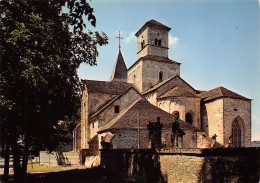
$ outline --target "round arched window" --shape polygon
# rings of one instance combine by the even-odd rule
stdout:
[[[186,113],[185,117],[185,121],[191,124],[193,123],[193,115],[189,112],[187,113]]]

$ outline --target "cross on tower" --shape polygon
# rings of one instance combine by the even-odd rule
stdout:
[[[120,30],[119,33],[119,37],[115,37],[119,39],[119,51],[121,47],[120,44],[120,39],[124,39],[121,37],[120,36]]]

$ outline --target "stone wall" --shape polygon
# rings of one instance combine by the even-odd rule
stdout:
[[[137,48],[138,58],[142,57],[146,55],[148,55],[148,46],[147,48],[148,40],[148,35],[149,27],[147,27],[137,38]],[[142,49],[141,43],[143,42],[144,40],[144,43],[145,49]]]
[[[149,27],[148,42],[149,46],[148,47],[148,54],[150,55],[154,55],[168,58],[168,31],[159,27],[155,26],[156,27]],[[155,39],[160,40],[161,40],[161,46],[159,46],[155,45]]]
[[[127,75],[127,82],[129,83],[133,83],[140,93],[141,91],[142,93],[142,67],[143,61],[140,61],[134,65],[128,70]]]
[[[179,98],[171,99],[169,98],[161,100],[158,103],[158,107],[171,114],[176,111],[178,111],[180,115],[180,119],[184,121],[185,121],[185,117],[186,113],[190,112],[191,113],[193,117],[193,121],[192,125],[193,125],[198,128],[201,128],[200,115],[200,98],[185,97],[177,97]]]
[[[132,89],[129,90],[129,91],[122,96],[116,101],[102,112],[98,117],[98,128],[102,127],[103,126],[109,122],[111,120],[119,114],[117,113],[115,113],[114,110],[114,106],[117,105],[119,106],[120,110],[120,112],[124,109],[130,105],[135,101],[142,97],[136,90]]]
[[[151,86],[153,86],[160,82],[159,79],[159,73],[162,72],[163,76],[163,81],[173,76],[181,74],[180,73],[180,65],[177,63],[173,63],[175,62],[169,63],[151,60],[145,60],[144,62],[143,60],[142,71],[142,91],[145,91],[151,88]]]
[[[156,151],[146,150],[101,150],[101,166],[111,172],[111,176],[118,176],[131,179],[134,182],[176,182],[180,183],[195,182],[234,182],[258,182],[260,179],[260,148],[241,148],[235,149],[219,148],[217,149],[176,149]]]
[[[239,118],[240,125],[241,131],[241,140],[242,144],[240,144],[244,147],[250,147],[251,143],[251,101],[247,100],[234,99],[230,98],[224,98],[224,144],[228,144],[229,138],[229,137],[232,133],[232,125],[233,121],[237,118]]]
[[[224,137],[223,114],[223,104],[224,102],[222,98],[220,98],[207,103],[206,102],[204,109],[207,110],[202,113],[207,117],[203,116],[203,123],[204,123],[203,127],[207,129],[203,129],[203,130],[208,132],[209,137],[212,137],[215,133],[217,136],[217,142],[221,144],[222,146],[224,143]]]

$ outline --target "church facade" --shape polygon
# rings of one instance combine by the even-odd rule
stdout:
[[[74,150],[97,150],[103,148],[106,143],[106,148],[121,149],[142,149],[151,148],[151,143],[147,126],[151,121],[154,122],[159,119],[162,126],[162,132],[161,139],[163,147],[168,148],[172,148],[171,137],[171,127],[173,120],[173,114],[179,113],[179,119],[180,127],[185,134],[181,140],[181,148],[206,148],[213,147],[214,145],[226,147],[250,147],[251,139],[251,100],[223,87],[218,87],[208,91],[202,91],[194,88],[181,77],[180,72],[180,63],[168,58],[168,32],[172,29],[154,20],[150,20],[143,25],[136,33],[137,41],[137,60],[127,70],[120,48],[116,62],[109,81],[83,80],[84,86],[81,103],[81,121],[74,130]]]

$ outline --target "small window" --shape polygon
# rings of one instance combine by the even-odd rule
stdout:
[[[158,40],[158,46],[161,46],[161,40],[162,39]]]
[[[133,76],[133,83],[135,83],[136,77],[135,73]]]
[[[142,50],[145,46],[145,43],[144,39],[141,43],[141,48]]]
[[[94,128],[94,123],[92,123],[92,128]]]
[[[155,39],[155,45],[159,44],[158,43],[158,41],[156,37]]]
[[[238,111],[237,106],[236,108],[235,106],[234,111]]]
[[[162,70],[159,74],[159,82],[163,81],[163,73]]]
[[[114,113],[119,113],[120,109],[120,106],[119,105],[115,105],[114,108]]]

